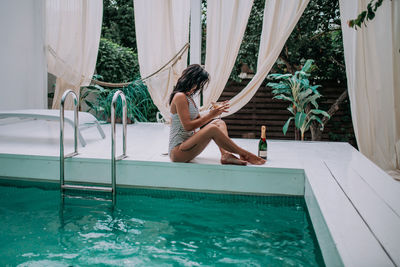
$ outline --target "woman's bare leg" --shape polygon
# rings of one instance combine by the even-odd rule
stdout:
[[[211,124],[213,124],[219,127],[224,134],[228,137],[229,137],[226,125],[224,121],[220,119],[217,119],[211,122]],[[220,147],[219,148],[219,149],[221,153],[221,155],[228,153],[230,153]]]
[[[187,162],[191,160],[201,153],[205,148],[211,140],[214,140],[219,147],[227,151],[232,153],[239,154],[242,160],[244,160],[252,164],[262,165],[266,161],[249,152],[241,148],[234,143],[230,138],[225,135],[219,127],[214,124],[209,124],[196,133],[191,137],[180,145],[174,148],[171,152],[171,160],[179,162]]]
[[[221,164],[226,164],[243,165],[247,165],[247,161],[242,160],[236,157],[236,156],[220,147],[219,148],[219,149],[221,153]],[[219,119],[213,121],[210,123],[214,124],[219,127],[224,134],[228,137],[229,137],[227,128],[226,124],[223,120]]]

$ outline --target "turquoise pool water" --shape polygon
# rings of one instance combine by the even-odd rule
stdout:
[[[116,205],[113,210],[110,204],[91,200],[66,198],[62,205],[59,191],[33,187],[21,188],[0,185],[0,266],[124,266],[269,266],[324,266],[307,213],[303,198],[289,197],[272,197],[221,195],[140,189],[125,191],[118,195]]]

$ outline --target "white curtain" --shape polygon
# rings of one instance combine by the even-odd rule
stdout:
[[[367,8],[368,1],[360,0],[352,1],[340,0],[340,7],[347,78],[353,123],[358,145],[360,151],[384,170],[395,170],[399,168],[400,136],[400,88],[399,78],[400,74],[399,67],[399,1],[383,1],[382,5],[378,10],[375,18],[360,29],[356,30],[347,25],[348,20],[356,18],[359,13]]]
[[[393,62],[394,84],[394,99],[395,111],[394,109],[396,126],[395,130],[396,150],[397,163],[395,171],[396,172],[391,174],[397,179],[400,180],[400,127],[400,1],[392,1],[392,22],[393,30],[392,28],[393,44]]]
[[[102,0],[46,0],[46,34],[48,71],[57,77],[55,93],[53,103],[53,108],[59,108],[61,96],[66,89],[73,89],[79,97],[80,86],[85,86],[89,84],[94,72],[99,44],[101,30],[103,5]],[[64,106],[68,109],[73,108],[72,101],[68,100]]]
[[[263,23],[258,60],[257,72],[253,78],[245,88],[233,98],[230,101],[230,112],[222,116],[228,116],[236,112],[249,102],[256,92],[277,59],[284,45],[305,9],[309,1],[310,0],[293,0],[289,1],[275,0],[268,0],[265,4],[264,16]]]
[[[139,64],[141,77],[144,78],[158,70],[175,56],[188,41],[189,33],[190,1],[186,0],[134,0],[135,25]],[[174,85],[184,69],[187,67],[187,50],[175,64],[167,66],[164,70],[151,78],[145,81],[153,101],[158,108],[165,120],[169,121],[170,117],[169,105],[168,101]]]
[[[215,0],[207,2],[207,28],[206,51],[205,69],[209,72],[211,78],[207,88],[203,93],[203,110],[209,108],[212,102],[216,102],[220,96],[228,80],[235,62],[240,47],[252,6],[254,0]]]

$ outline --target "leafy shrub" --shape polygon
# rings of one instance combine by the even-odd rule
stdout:
[[[99,48],[97,61],[96,66],[96,72],[103,77],[103,80],[107,82],[118,83],[131,81],[135,78],[139,78],[139,67],[137,54],[130,48],[123,47],[107,39],[101,38]]]
[[[105,38],[121,45],[125,47],[136,49],[136,37],[134,21],[134,15],[133,0],[103,0],[103,14],[102,33],[101,37]]]
[[[96,66],[96,70],[97,74],[92,78],[96,79],[100,79],[106,82],[117,83],[129,82],[135,80],[127,86],[123,88],[109,88],[96,85],[92,85],[82,88],[81,93],[81,101],[84,101],[89,108],[89,111],[93,110],[99,119],[109,119],[111,114],[111,104],[114,93],[118,90],[122,90],[126,96],[127,104],[127,117],[133,121],[146,122],[155,122],[158,109],[154,104],[150,96],[146,86],[140,79],[138,60],[137,54],[132,49],[121,46],[105,38],[101,38]],[[120,97],[117,102],[116,113],[116,117],[122,117],[122,105]],[[95,100],[89,100],[88,94],[96,94]]]
[[[139,79],[131,83],[126,87],[122,88],[110,89],[97,85],[93,85],[82,88],[84,91],[82,96],[89,109],[95,111],[96,115],[99,119],[108,119],[111,115],[111,104],[114,93],[118,90],[122,90],[125,95],[127,104],[127,116],[131,121],[146,122],[156,122],[156,114],[158,111],[151,98],[146,85]],[[122,118],[122,102],[120,98],[118,98],[116,108],[116,118]],[[90,101],[84,98],[90,93],[94,93],[98,96],[95,101]]]

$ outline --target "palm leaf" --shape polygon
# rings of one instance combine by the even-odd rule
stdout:
[[[313,94],[315,95],[310,96],[308,100],[308,102],[312,104],[317,110],[319,106],[317,102],[316,101],[317,99],[321,97],[321,95],[317,94]]]
[[[290,106],[286,109],[293,114],[294,116],[295,114],[292,106]]]
[[[322,87],[321,85],[313,85],[315,86],[311,86],[310,89],[315,93],[319,94],[319,91],[318,93],[317,88]]]
[[[305,109],[306,106],[310,103],[311,103],[315,106],[314,107],[318,108],[318,103],[317,105],[316,99],[317,99],[322,96],[318,94],[314,94],[314,95],[309,96],[301,101],[299,105]]]
[[[311,93],[312,95],[312,90],[310,89],[308,89],[298,94],[298,100],[300,101],[307,100],[307,98]],[[307,102],[309,102],[308,100]]]
[[[300,70],[301,71],[296,71],[295,73],[295,77],[299,79],[304,79],[305,77],[309,77],[310,75],[310,74],[304,71]]]
[[[287,100],[286,101],[294,102],[294,101],[293,97],[288,96],[281,94],[279,95],[277,95],[272,98],[275,99]]]
[[[302,71],[307,73],[308,72],[312,70],[312,65],[313,67],[314,60],[310,59],[308,59],[305,63],[302,69]]]
[[[317,109],[312,109],[309,111],[313,114],[318,115],[322,115],[326,117],[330,118],[330,115],[325,111]]]
[[[273,89],[271,93],[275,95],[279,94],[283,94],[290,95],[291,93],[291,89]]]
[[[286,84],[282,82],[276,83],[270,82],[266,84],[268,85],[266,86],[268,86],[275,89],[282,88],[288,88],[290,87]]]
[[[303,125],[307,116],[307,114],[303,112],[297,112],[295,116],[295,126],[300,129]]]
[[[321,119],[317,116],[316,115],[312,115],[309,119],[305,127],[306,130],[308,130],[312,122],[313,121],[315,120],[319,122],[321,126],[321,130],[323,130],[324,126],[324,124]]]
[[[284,135],[286,135],[290,122],[294,117],[289,117],[289,119],[288,119],[283,127],[283,131]]]
[[[294,76],[291,74],[271,74],[266,77],[269,79],[286,79],[292,77],[290,76]]]

